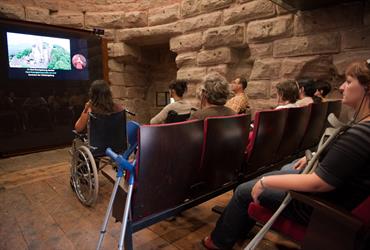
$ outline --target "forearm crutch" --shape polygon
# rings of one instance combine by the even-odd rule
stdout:
[[[110,199],[109,204],[107,209],[102,227],[100,233],[98,244],[96,249],[99,250],[101,247],[104,237],[113,205],[113,202],[117,192],[119,185],[124,173],[124,170],[129,173],[128,190],[126,199],[124,212],[122,222],[120,238],[118,246],[118,249],[121,250],[123,249],[124,239],[130,207],[133,188],[134,182],[135,169],[135,165],[128,162],[122,155],[118,155],[109,148],[106,149],[106,154],[116,162],[118,167],[117,176],[113,190]]]
[[[304,170],[301,174],[306,174],[310,173],[314,171],[318,163],[318,157],[322,152],[337,136],[341,132],[349,126],[345,126],[341,127],[333,128],[328,128],[330,132],[329,138],[325,132],[320,141],[317,152],[311,159],[312,154],[306,156],[309,160],[307,165]],[[271,227],[277,218],[290,202],[292,199],[291,195],[288,193],[282,202],[282,203],[272,216],[267,222],[243,250],[254,250],[257,246],[259,242],[260,242]],[[334,115],[330,114],[328,118],[329,122],[334,126],[339,125],[343,125],[338,122]],[[324,141],[325,136],[328,138]]]

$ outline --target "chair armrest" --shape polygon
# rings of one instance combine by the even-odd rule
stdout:
[[[348,222],[347,223],[355,224],[357,225],[360,221],[354,217],[351,213],[342,208],[338,207],[333,204],[326,201],[314,195],[305,193],[301,193],[292,191],[290,191],[290,193],[293,199],[295,199],[312,207],[316,210],[320,211],[336,218],[339,220],[343,220]]]
[[[309,249],[321,250],[322,249],[329,249],[344,250],[357,249],[359,245],[363,244],[363,223],[358,219],[351,215],[351,213],[332,204],[314,195],[310,194],[300,193],[291,191],[292,198],[313,207],[313,211],[306,232],[304,240],[302,244],[302,250]]]

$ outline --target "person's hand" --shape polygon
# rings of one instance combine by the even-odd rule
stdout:
[[[303,157],[297,161],[295,165],[294,164],[293,169],[300,170],[304,168],[307,164],[307,160],[305,156]]]
[[[260,195],[264,190],[264,188],[261,183],[261,180],[258,180],[255,185],[254,185],[252,189],[251,194],[252,197],[254,202],[258,204],[259,204],[259,202],[258,198]]]

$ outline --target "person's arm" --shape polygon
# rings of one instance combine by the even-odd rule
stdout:
[[[91,106],[90,102],[87,102],[85,105],[85,107],[78,120],[76,121],[75,126],[75,130],[78,132],[82,132],[86,127],[88,122],[89,116],[89,114],[87,113],[91,112]]]
[[[159,113],[150,120],[150,124],[160,124],[164,123],[167,117],[168,113],[168,112],[171,108],[172,105],[170,104],[166,106],[159,112]]]
[[[335,142],[333,142],[325,156],[320,162],[314,173],[298,175],[285,175],[267,176],[257,182],[252,191],[252,195],[255,201],[257,201],[260,194],[264,188],[274,188],[284,190],[289,190],[307,192],[327,192],[339,187],[344,187],[351,181],[355,181],[364,171],[367,167],[370,152],[369,148],[370,134],[370,128],[365,124],[359,124],[345,131]]]
[[[258,203],[258,196],[262,193],[264,189],[269,188],[274,189],[285,190],[283,191],[289,190],[305,192],[327,192],[336,188],[327,183],[322,179],[315,173],[311,174],[298,174],[278,175],[266,176],[260,179],[254,186],[252,190],[252,196],[254,201]]]

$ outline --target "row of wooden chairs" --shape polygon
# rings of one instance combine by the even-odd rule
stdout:
[[[136,180],[135,191],[132,200],[132,218],[133,222],[145,219],[148,216],[181,206],[202,196],[207,195],[218,189],[222,190],[219,194],[233,188],[238,182],[238,174],[240,173],[243,160],[244,151],[247,145],[250,120],[250,115],[237,115],[229,117],[217,117],[209,118],[204,121],[190,121],[161,125],[140,125],[138,143],[138,152],[136,158]],[[116,204],[113,208],[113,216],[119,220],[122,215],[124,193],[117,195]]]
[[[300,155],[307,149],[314,148],[318,143],[325,128],[329,125],[326,121],[327,116],[332,113],[338,117],[341,110],[341,100],[326,102],[308,105],[304,107],[274,110],[267,110],[256,112],[254,122],[254,126],[250,136],[250,140],[246,152],[246,167],[244,173],[246,175],[258,175],[269,170],[277,164],[280,164],[296,158]]]
[[[136,162],[136,176],[135,189],[131,202],[131,219],[127,228],[125,241],[128,248],[132,247],[131,237],[132,233],[201,203],[232,189],[254,173],[266,171],[266,167],[284,158],[289,157],[306,148],[314,146],[320,138],[320,134],[324,127],[329,106],[338,107],[336,102],[309,105],[308,107],[257,112],[254,122],[254,126],[250,137],[250,116],[245,114],[226,117],[217,117],[207,118],[203,121],[189,121],[177,123],[160,125],[146,125],[140,126],[138,138],[138,150]],[[112,214],[115,219],[121,221],[124,207],[125,193],[122,187],[118,192],[114,202]],[[338,115],[340,106],[333,111]],[[110,176],[102,172],[113,181],[114,177]],[[319,130],[315,134],[312,130]],[[285,143],[289,143],[289,148]]]

